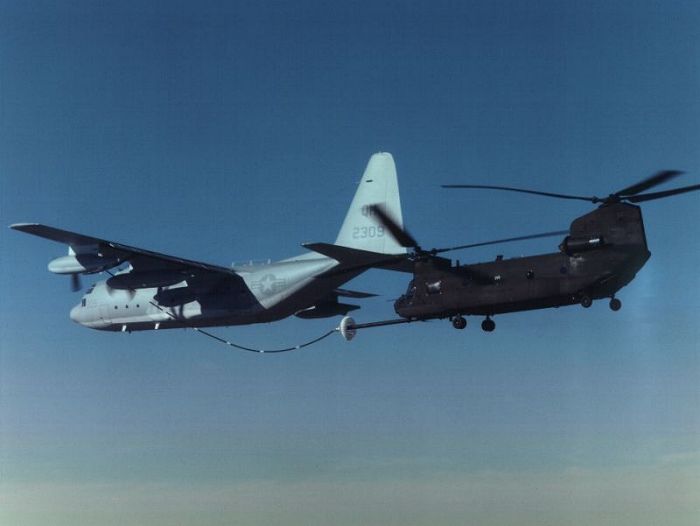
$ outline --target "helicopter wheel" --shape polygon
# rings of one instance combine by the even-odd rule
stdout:
[[[481,327],[483,331],[487,332],[491,332],[495,330],[495,326],[496,326],[495,322],[488,317],[481,323]]]
[[[467,324],[467,320],[463,317],[460,314],[452,319],[452,324],[455,329],[457,329],[461,330],[466,328]]]
[[[592,304],[592,300],[589,296],[585,295],[581,297],[580,304],[585,308],[589,308]]]
[[[610,299],[609,306],[612,311],[619,311],[622,305],[621,301],[618,299],[614,297]]]

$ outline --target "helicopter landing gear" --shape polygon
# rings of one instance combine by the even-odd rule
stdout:
[[[609,306],[612,311],[619,311],[622,305],[621,301],[618,299],[614,297],[612,297],[609,302]]]
[[[461,330],[466,328],[467,324],[467,320],[463,317],[459,315],[452,318],[452,324],[455,329],[457,329]]]
[[[496,325],[494,321],[489,317],[487,315],[487,318],[481,323],[481,327],[483,331],[487,332],[491,332],[495,330]]]
[[[589,308],[592,304],[592,300],[589,296],[585,295],[583,295],[580,300],[580,304],[585,308]]]

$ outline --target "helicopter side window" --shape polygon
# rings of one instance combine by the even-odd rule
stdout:
[[[431,282],[426,282],[426,289],[428,294],[437,294],[441,293],[441,280],[440,280],[430,283]]]

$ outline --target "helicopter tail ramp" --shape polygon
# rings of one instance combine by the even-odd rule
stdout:
[[[380,205],[387,214],[391,216],[398,225],[403,225],[396,169],[393,157],[390,153],[382,152],[371,156],[337,238],[334,244],[345,247],[383,254],[402,254],[406,252],[380,223],[375,220],[371,205]]]

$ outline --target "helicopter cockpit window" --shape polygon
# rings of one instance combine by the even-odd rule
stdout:
[[[427,282],[426,285],[426,289],[429,295],[430,294],[437,294],[441,293],[441,280],[437,280],[439,281],[431,282]]]

